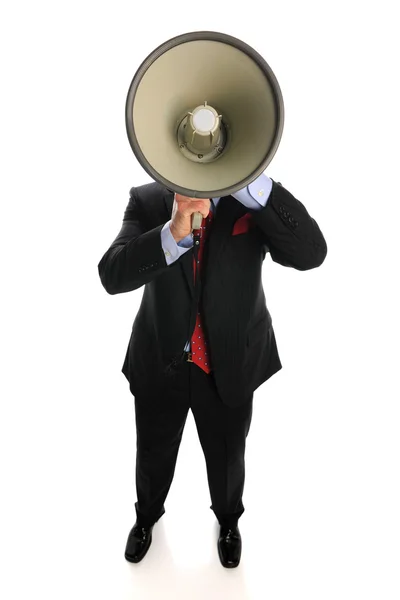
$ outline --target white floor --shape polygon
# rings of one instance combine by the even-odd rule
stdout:
[[[13,482],[2,508],[3,583],[7,588],[7,600],[28,597],[34,591],[41,599],[151,600],[155,599],[192,600],[291,600],[304,597],[308,600],[398,598],[399,521],[396,498],[397,473],[379,457],[379,451],[388,451],[389,437],[374,442],[372,408],[365,403],[362,414],[342,402],[335,391],[336,403],[328,390],[323,403],[314,383],[310,382],[307,396],[289,394],[288,379],[279,375],[255,394],[253,420],[248,439],[246,485],[243,499],[246,510],[239,522],[243,545],[241,564],[235,569],[223,569],[217,554],[218,525],[210,506],[205,464],[191,411],[185,428],[174,480],[166,502],[166,513],[154,527],[152,544],[142,563],[132,564],[124,559],[126,539],[135,519],[134,461],[135,457],[134,410],[124,383],[110,403],[114,383],[95,399],[87,386],[87,401],[78,418],[77,397],[73,411],[60,391],[60,401],[43,416],[41,436],[36,435],[28,415],[20,418],[21,436],[29,432],[32,454],[21,448],[24,471],[17,473],[14,460]],[[305,383],[300,372],[296,375],[301,386]],[[374,430],[379,434],[379,419]],[[51,425],[46,431],[46,417]]]

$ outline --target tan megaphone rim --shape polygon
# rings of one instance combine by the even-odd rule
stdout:
[[[270,67],[261,55],[246,43],[232,36],[220,32],[206,31],[197,31],[179,35],[172,38],[163,43],[150,53],[141,64],[135,74],[130,85],[126,101],[125,112],[126,129],[130,145],[137,159],[145,171],[154,179],[169,189],[186,196],[202,198],[228,196],[245,187],[253,181],[265,170],[277,151],[282,135],[284,123],[284,106],[282,93],[276,77]],[[277,118],[271,146],[267,154],[258,167],[246,177],[232,186],[214,190],[208,190],[207,194],[188,188],[182,187],[170,181],[155,170],[145,157],[137,141],[133,119],[133,108],[136,92],[143,77],[150,65],[165,52],[178,45],[197,40],[210,40],[232,45],[246,54],[259,66],[270,82],[274,97]]]

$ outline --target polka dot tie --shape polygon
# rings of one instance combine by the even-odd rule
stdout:
[[[191,340],[191,345],[192,361],[208,374],[212,369],[209,356],[208,346],[203,327],[202,320],[202,316],[200,311],[198,308],[195,327]],[[212,221],[213,215],[211,210],[206,218],[203,218],[201,226],[201,232],[200,243],[198,253],[198,258],[197,271],[194,257],[193,259],[194,280],[195,282],[196,272],[201,272],[201,267],[205,241],[207,236],[207,231],[208,227]]]

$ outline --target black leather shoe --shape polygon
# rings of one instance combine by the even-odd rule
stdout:
[[[240,532],[237,526],[231,528],[221,527],[218,542],[218,551],[220,560],[222,565],[227,568],[232,568],[237,567],[240,561],[242,545]]]
[[[143,527],[136,521],[129,534],[125,551],[125,557],[128,562],[138,563],[143,559],[147,552],[151,544],[152,538],[152,530],[154,525],[149,527]]]

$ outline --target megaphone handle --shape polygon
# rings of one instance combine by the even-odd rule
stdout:
[[[198,212],[196,212],[192,214],[192,229],[200,229],[202,223],[203,217],[202,213]]]

